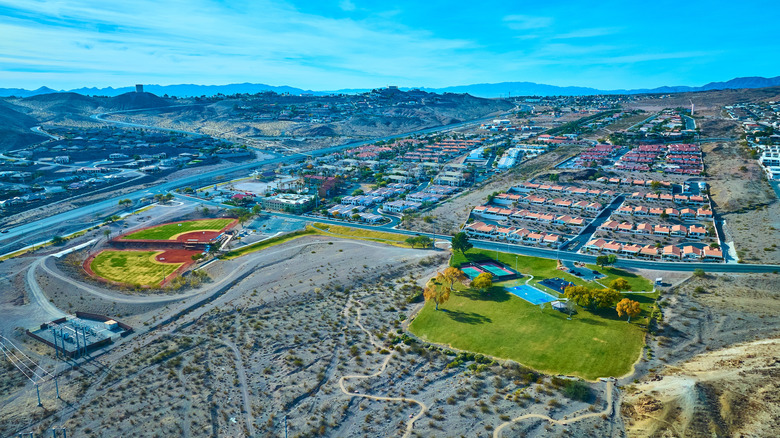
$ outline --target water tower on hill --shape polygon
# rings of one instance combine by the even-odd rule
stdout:
[[[135,88],[136,93],[142,93],[144,92],[143,88],[143,84],[137,84],[136,83]]]

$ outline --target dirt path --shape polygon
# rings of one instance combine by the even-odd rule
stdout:
[[[368,395],[348,391],[345,386],[345,381],[349,379],[367,379],[380,376],[384,372],[393,356],[395,352],[391,352],[383,362],[379,370],[371,375],[347,375],[340,378],[339,383],[340,388],[343,393],[349,396],[358,397],[381,401],[392,401],[399,402],[414,403],[420,406],[420,412],[409,420],[403,437],[406,438],[410,436],[415,422],[421,418],[427,410],[427,406],[422,402],[418,400],[402,397],[392,397]],[[360,306],[362,303],[357,300],[355,324],[369,337],[369,342],[376,348],[382,348],[382,345],[375,340],[373,334],[368,331],[360,322],[361,312]],[[342,313],[347,316],[352,307],[350,300]]]
[[[244,406],[246,423],[247,429],[250,437],[255,435],[251,404],[249,396],[246,372],[238,347],[233,343],[222,338],[220,342],[229,347],[233,352],[235,356],[235,364],[240,384]]]
[[[604,411],[589,413],[567,419],[560,420],[556,420],[548,416],[540,414],[526,414],[515,418],[500,425],[494,430],[493,437],[496,438],[500,438],[502,434],[503,429],[517,422],[531,418],[546,420],[552,423],[562,425],[566,425],[590,418],[604,416],[611,416],[613,409],[613,381],[607,381],[607,394],[606,401],[607,405]]]

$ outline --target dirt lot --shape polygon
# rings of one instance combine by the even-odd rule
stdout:
[[[446,263],[448,254],[321,237],[305,237],[252,255],[208,266],[213,278],[240,278],[215,300],[180,315],[191,304],[168,303],[150,311],[122,318],[140,331],[103,356],[61,377],[61,393],[68,406],[54,400],[50,383],[42,388],[45,411],[34,407],[35,391],[28,385],[3,398],[0,419],[2,436],[23,429],[37,431],[63,424],[73,436],[281,436],[285,413],[290,436],[402,436],[413,418],[412,436],[433,436],[456,430],[466,436],[489,437],[499,425],[523,414],[534,413],[559,418],[607,409],[604,383],[588,384],[590,395],[583,401],[570,400],[550,379],[512,363],[496,363],[488,358],[465,358],[462,365],[449,366],[457,353],[436,347],[429,347],[403,335],[402,322],[417,307],[406,300],[418,291],[419,283]],[[505,426],[502,436],[542,436],[574,434],[578,436],[620,436],[620,419],[596,415],[570,425],[554,425],[532,418]],[[92,296],[72,287],[61,291],[81,306],[91,308]],[[51,351],[32,341],[21,341],[42,361],[52,367]],[[173,322],[144,334],[167,315],[180,314]],[[15,381],[4,381],[4,388],[15,387]],[[371,399],[366,396],[391,397],[387,400]],[[221,289],[220,280],[209,286]]]
[[[582,147],[576,146],[562,146],[548,153],[541,155],[523,163],[513,170],[493,178],[488,182],[452,198],[436,206],[431,210],[414,216],[407,228],[427,233],[434,232],[441,234],[452,234],[458,231],[468,217],[473,207],[484,204],[488,195],[497,192],[505,191],[518,182],[528,180],[551,169],[565,158],[570,157],[581,151]],[[425,216],[432,216],[436,219],[433,224],[422,221]]]
[[[733,239],[741,261],[753,263],[780,263],[780,250],[776,245],[780,240],[780,201],[766,180],[762,171],[757,162],[749,157],[736,142],[720,142],[703,144],[704,158],[707,171],[711,197],[716,212],[721,214],[726,223],[727,241]]]
[[[750,342],[726,349],[701,354],[675,368],[667,368],[660,374],[661,380],[647,381],[636,386],[636,391],[626,397],[622,411],[628,419],[627,435],[632,437],[673,436],[705,437],[714,436],[744,436],[767,437],[774,436],[780,426],[780,345],[780,338]]]
[[[661,300],[663,319],[653,331],[644,358],[637,367],[639,374],[647,376],[636,384],[626,380],[624,403],[622,409],[628,436],[773,436],[772,430],[776,430],[778,414],[777,389],[780,377],[780,343],[776,340],[780,333],[780,301],[776,293],[780,288],[778,274],[741,275],[711,275],[704,278],[693,278],[663,294]]]

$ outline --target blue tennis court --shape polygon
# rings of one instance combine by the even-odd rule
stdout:
[[[462,270],[469,278],[473,280],[475,278],[480,274],[484,272],[484,271],[474,267],[464,267],[466,268],[462,268]]]
[[[516,286],[506,289],[511,293],[533,304],[537,305],[558,300],[558,298],[553,296],[534,287],[523,284],[525,285]]]
[[[511,275],[513,275],[513,273],[508,271],[507,270],[494,265],[488,264],[481,264],[481,267],[488,271],[495,277],[503,277]]]

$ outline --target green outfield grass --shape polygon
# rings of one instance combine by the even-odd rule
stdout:
[[[160,251],[120,251],[106,250],[97,255],[90,264],[91,270],[98,276],[111,281],[134,285],[142,285],[156,287],[169,275],[184,263],[162,263],[153,259]]]
[[[225,218],[220,219],[210,219],[190,221],[168,224],[142,230],[125,235],[120,239],[135,240],[168,240],[179,234],[184,233],[198,231],[219,231],[231,223],[235,219]]]

